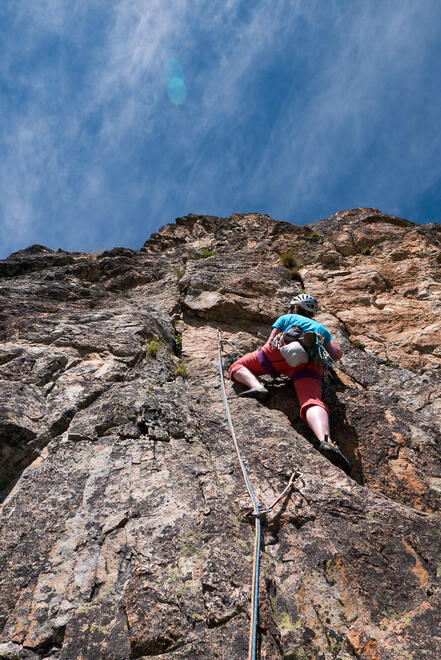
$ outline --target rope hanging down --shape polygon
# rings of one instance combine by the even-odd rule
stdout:
[[[232,422],[226,395],[222,364],[222,344],[227,343],[237,350],[228,340],[222,340],[220,331],[218,329],[218,343],[219,369],[222,393],[225,411],[230,432],[238,458],[244,480],[246,486],[253,506],[251,514],[255,519],[255,534],[253,564],[253,571],[251,595],[251,610],[248,660],[255,660],[256,656],[257,636],[258,603],[261,537],[261,517],[270,512],[273,508],[291,489],[294,481],[300,474],[299,470],[294,470],[286,487],[283,491],[268,508],[260,509],[257,499],[255,495],[243,460],[240,452]]]

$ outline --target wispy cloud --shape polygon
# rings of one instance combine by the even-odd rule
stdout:
[[[440,54],[439,27],[441,8],[435,0],[420,3],[413,0],[341,3],[336,0],[224,1],[190,0],[121,0],[106,4],[100,0],[72,4],[60,0],[7,2],[0,10],[0,156],[0,238],[2,255],[34,241],[76,250],[120,244],[139,246],[151,231],[180,214],[192,211],[226,215],[235,211],[262,210],[280,218],[308,222],[345,207],[368,203],[399,214],[418,213],[418,202],[440,180],[441,84],[435,64]],[[175,107],[168,99],[163,67],[168,56],[179,59],[187,90],[187,102]]]
[[[435,101],[437,117],[427,103],[424,70],[429,77],[432,67],[428,57],[433,47],[429,40],[435,38],[433,4],[384,2],[360,4],[356,12],[351,5],[333,15],[333,21],[326,26],[329,37],[317,44],[318,56],[312,63],[312,79],[303,91],[301,104],[286,104],[277,121],[264,159],[260,162],[257,181],[264,180],[265,173],[271,171],[267,194],[275,193],[284,198],[283,209],[286,216],[292,216],[298,208],[307,207],[309,201],[322,196],[329,205],[329,188],[340,189],[335,201],[343,206],[357,188],[352,204],[397,204],[399,195],[404,209],[406,196],[416,194],[415,188],[424,184],[420,177],[414,178],[415,161],[417,154],[424,159],[423,167],[426,186],[441,175],[438,158],[440,89],[438,85]],[[316,6],[312,5],[308,18],[309,26],[314,24]],[[428,135],[436,129],[432,140]],[[328,214],[339,206],[327,209]],[[274,153],[279,156],[274,164]]]

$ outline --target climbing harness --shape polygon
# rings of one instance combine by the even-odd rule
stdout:
[[[218,343],[219,369],[222,393],[224,405],[227,421],[239,462],[246,487],[248,491],[253,507],[249,515],[253,516],[255,520],[255,533],[253,563],[253,571],[251,593],[251,609],[249,643],[249,651],[248,660],[255,660],[256,656],[257,638],[258,602],[260,559],[261,537],[261,518],[271,511],[278,502],[293,488],[294,480],[301,475],[300,471],[296,468],[291,475],[288,485],[269,507],[262,509],[260,508],[249,478],[246,467],[240,452],[230,414],[225,388],[222,363],[222,345],[225,343],[229,344],[238,350],[231,342],[222,339],[220,331],[218,329]]]

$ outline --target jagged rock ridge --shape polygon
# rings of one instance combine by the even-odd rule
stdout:
[[[244,514],[249,505],[225,421],[217,368],[217,328],[241,350],[255,349],[268,335],[271,322],[284,311],[289,298],[303,286],[322,301],[319,319],[329,327],[346,352],[330,381],[325,398],[332,412],[333,434],[354,465],[351,479],[329,463],[314,449],[316,443],[300,418],[290,383],[270,380],[271,398],[267,405],[238,399],[228,384],[232,416],[259,500],[268,504],[283,487],[294,465],[303,472],[295,491],[266,525],[260,598],[260,658],[438,658],[441,653],[439,630],[440,522],[441,473],[439,468],[441,227],[435,223],[421,226],[368,209],[355,209],[302,228],[253,213],[225,218],[189,215],[158,231],[137,251],[119,247],[95,256],[32,246],[0,262],[1,331],[0,370],[0,479],[2,483],[0,658],[176,658],[244,658],[247,653],[252,540],[252,527]]]

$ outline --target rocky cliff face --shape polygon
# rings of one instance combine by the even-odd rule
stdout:
[[[0,380],[0,476],[3,501],[1,521],[0,658],[81,660],[145,658],[243,658],[247,656],[253,527],[246,514],[249,504],[225,420],[218,375],[217,330],[243,352],[257,348],[269,334],[271,324],[303,286],[322,302],[318,320],[328,326],[346,353],[329,379],[326,398],[332,413],[332,434],[354,466],[350,478],[316,452],[316,442],[298,414],[298,405],[289,381],[268,379],[271,397],[267,404],[237,398],[230,383],[226,385],[236,431],[259,502],[265,506],[282,490],[294,466],[302,471],[294,489],[265,522],[260,591],[260,658],[382,659],[441,657],[439,579],[441,575],[440,510],[441,225],[419,225],[369,209],[355,209],[302,228],[254,214],[221,218],[189,215],[155,233],[139,251],[119,248],[94,256],[32,246],[0,262]]]

